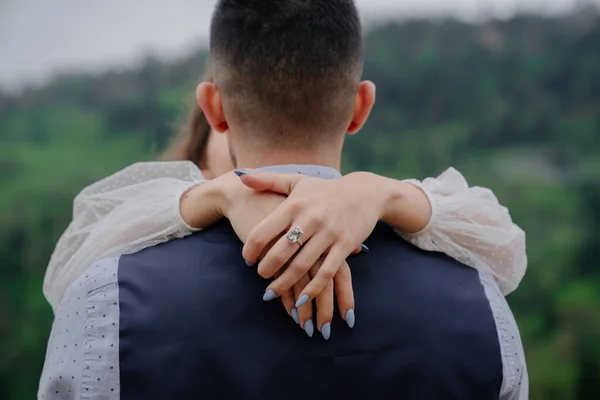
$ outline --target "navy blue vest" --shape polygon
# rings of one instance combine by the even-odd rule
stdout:
[[[331,340],[325,341],[318,335],[309,339],[287,314],[279,300],[266,303],[261,300],[268,282],[259,277],[254,269],[246,266],[241,255],[242,245],[226,221],[184,239],[176,240],[121,258],[119,266],[120,314],[120,374],[122,399],[271,399],[275,400],[468,399],[480,400],[498,399],[502,380],[502,363],[495,322],[477,272],[441,254],[425,252],[401,240],[387,225],[379,224],[367,242],[371,253],[351,257],[348,261],[352,270],[356,307],[356,326],[350,330],[340,318],[333,319]]]

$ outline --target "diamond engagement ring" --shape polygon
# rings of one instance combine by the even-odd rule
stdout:
[[[295,226],[288,231],[285,237],[290,243],[294,244],[298,244],[302,247],[302,241],[300,240],[303,235],[303,233],[302,229],[296,226]]]

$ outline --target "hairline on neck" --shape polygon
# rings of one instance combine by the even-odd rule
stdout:
[[[337,141],[329,144],[313,145],[297,147],[278,146],[276,145],[263,146],[250,140],[240,140],[237,137],[230,141],[230,145],[235,154],[236,164],[236,168],[256,168],[265,166],[295,164],[302,165],[318,165],[330,167],[339,170],[341,165],[342,150],[344,142],[344,134]],[[236,141],[235,145],[232,141]]]

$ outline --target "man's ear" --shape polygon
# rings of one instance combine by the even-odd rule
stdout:
[[[374,83],[370,81],[364,81],[359,84],[359,87],[355,97],[354,106],[354,111],[351,122],[347,130],[348,134],[355,134],[364,126],[369,116],[375,102],[376,92],[376,88]]]
[[[214,83],[208,82],[202,82],[197,86],[196,95],[198,104],[203,111],[206,118],[210,125],[217,131],[221,133],[226,132],[229,128],[223,110],[222,98],[220,92]]]

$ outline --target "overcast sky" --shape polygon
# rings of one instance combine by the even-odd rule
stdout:
[[[207,41],[211,11],[217,0],[0,0],[0,89],[16,90],[26,84],[42,83],[58,71],[98,71],[117,66],[130,66],[150,52],[166,57],[176,57],[184,54],[192,47]],[[579,0],[355,0],[366,23],[384,18],[451,14],[470,19],[483,15],[509,16],[516,8],[538,10],[545,13],[563,12],[571,8]]]

